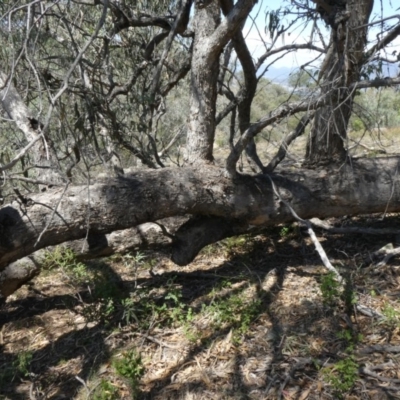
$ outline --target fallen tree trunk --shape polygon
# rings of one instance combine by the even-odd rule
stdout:
[[[115,254],[123,254],[130,251],[147,249],[168,251],[173,239],[162,231],[166,229],[170,234],[174,234],[181,225],[189,219],[186,217],[164,219],[158,223],[145,223],[133,228],[113,232],[109,234],[89,234],[87,238],[63,243],[61,246],[66,249],[73,251],[78,261],[83,261]],[[0,294],[5,298],[12,294],[23,285],[39,274],[43,265],[45,265],[48,252],[54,251],[55,247],[52,246],[36,251],[28,256],[11,263],[6,268],[0,272]]]
[[[90,186],[79,186],[53,190],[14,201],[0,209],[0,271],[4,271],[13,262],[42,248],[84,238],[88,235],[102,235],[164,218],[190,214],[196,217],[183,225],[175,234],[173,260],[180,265],[189,264],[202,247],[225,237],[247,232],[253,228],[269,226],[293,220],[291,213],[275,196],[271,187],[271,177],[282,199],[290,203],[297,214],[303,218],[366,214],[387,211],[400,211],[400,186],[397,176],[400,157],[375,159],[354,160],[349,164],[316,170],[304,169],[292,172],[281,172],[269,176],[261,175],[251,176],[238,174],[232,179],[226,176],[225,170],[210,166],[177,169],[145,170],[103,181]],[[3,294],[8,293],[7,282],[4,278],[0,288]]]

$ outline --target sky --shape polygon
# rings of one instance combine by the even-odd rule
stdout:
[[[265,33],[264,28],[266,24],[265,14],[267,10],[275,10],[285,4],[289,4],[290,0],[259,0],[254,9],[251,15],[258,26],[258,32],[250,18],[247,22],[244,31],[248,45],[255,60],[264,53],[265,49],[263,41],[268,44],[272,42],[269,33]],[[377,21],[392,15],[398,15],[398,18],[386,22],[389,24],[395,24],[400,23],[400,0],[375,0],[374,8],[372,12],[370,22]],[[291,68],[296,69],[316,58],[317,52],[306,50],[298,50],[278,60],[273,66],[277,68]],[[277,45],[279,46],[294,43],[305,43],[309,42],[311,34],[311,26],[305,26],[299,20],[285,37],[278,39]],[[375,28],[371,29],[369,35],[370,41],[375,40],[382,25],[378,24]],[[398,38],[391,47],[388,54],[396,50],[400,52],[400,38]],[[324,35],[329,39],[329,33],[327,29],[324,29],[324,25],[321,21],[319,25]],[[316,66],[321,62],[322,58],[314,62]],[[263,34],[261,39],[259,33]]]

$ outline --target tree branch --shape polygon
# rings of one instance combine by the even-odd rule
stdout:
[[[364,60],[369,61],[372,56],[377,52],[381,50],[396,39],[400,34],[400,24],[396,25],[392,30],[390,30],[386,36],[379,40],[377,44],[375,45],[365,53],[365,55]]]
[[[255,4],[257,3],[257,0],[239,0],[223,21],[221,23],[210,37],[207,42],[209,52],[215,54],[219,54],[223,48],[232,37],[243,22],[245,20]]]
[[[269,174],[273,172],[286,155],[289,145],[298,137],[303,134],[306,127],[315,114],[311,113],[303,116],[294,130],[285,137],[280,146],[277,153],[263,170],[263,173]]]

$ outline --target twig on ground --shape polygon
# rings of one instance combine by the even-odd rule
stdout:
[[[355,306],[357,310],[357,311],[366,316],[371,317],[375,317],[379,319],[383,319],[384,317],[383,315],[376,311],[366,306],[360,305],[361,304],[356,304]]]
[[[294,365],[286,375],[285,379],[281,385],[279,389],[278,398],[281,400],[284,389],[289,381],[293,376],[293,374],[299,369],[303,369],[306,365],[314,363],[313,362],[315,361],[311,358],[302,358]]]
[[[374,345],[363,348],[358,351],[359,354],[369,354],[377,352],[378,353],[400,353],[400,346],[398,345],[393,345],[387,344],[381,345],[377,344],[379,345]]]
[[[307,227],[307,231],[325,267],[331,272],[335,275],[339,283],[343,284],[344,281],[343,278],[333,265],[330,262],[325,251],[320,243],[317,238],[312,228],[310,221],[305,220],[298,216],[297,214],[288,202],[282,199],[273,181],[269,175],[267,175],[271,182],[272,187],[275,194],[279,199],[290,211],[294,218]]]
[[[88,397],[90,396],[90,391],[86,383],[83,379],[76,375],[75,378],[77,380],[85,387]]]
[[[390,259],[399,254],[400,254],[400,247],[398,247],[391,250],[388,250],[384,259],[377,264],[376,267],[380,268],[386,265]]]
[[[283,204],[287,206],[293,216],[301,223],[306,226],[309,235],[325,267],[336,276],[337,281],[344,287],[344,279],[336,269],[330,262],[325,251],[320,243],[317,238],[312,228],[310,221],[300,218],[288,202],[282,199],[273,181],[269,175],[267,175],[271,182],[273,190],[275,194]],[[383,315],[365,306],[359,304],[355,304],[356,309],[363,314],[371,317],[384,318]]]
[[[164,342],[152,336],[138,332],[132,332],[133,335],[142,337],[159,345],[163,347],[164,347],[177,350],[182,349],[183,346],[181,345],[171,345]]]
[[[380,381],[393,383],[400,384],[400,379],[390,378],[381,376],[378,374],[372,371],[371,370],[370,368],[366,367],[361,367],[359,371],[360,371],[361,374],[380,380]]]
[[[379,235],[383,235],[400,234],[400,230],[395,228],[382,228],[378,229],[374,228],[354,227],[334,227],[327,222],[323,221],[318,218],[313,218],[309,220],[313,225],[317,227],[325,230],[331,233],[338,234],[362,234]]]

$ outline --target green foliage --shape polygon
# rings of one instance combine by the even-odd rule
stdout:
[[[113,366],[119,376],[126,378],[132,390],[134,395],[137,395],[139,390],[139,382],[145,372],[141,357],[136,351],[132,349],[127,351],[123,353],[121,358],[117,359],[113,362]]]
[[[382,313],[384,315],[386,323],[393,328],[398,327],[400,327],[400,312],[394,308],[391,304],[388,303],[387,302],[383,308]]]
[[[33,357],[33,353],[30,351],[20,351],[17,356],[10,366],[4,368],[4,365],[0,370],[0,387],[5,386],[10,382],[14,380],[18,376],[25,378],[30,376],[30,369]]]
[[[76,264],[76,256],[74,252],[70,249],[59,246],[56,246],[52,251],[48,251],[45,253],[45,257],[42,268],[47,270],[51,270],[57,268],[68,268]]]
[[[57,247],[54,251],[46,253],[44,266],[47,270],[57,268],[61,268],[65,273],[74,285],[83,285],[90,288],[90,301],[83,304],[82,313],[87,322],[106,322],[111,320],[120,306],[123,294],[115,279],[112,279],[111,274],[103,264],[97,264],[91,268],[86,264],[77,260],[73,250]]]
[[[149,325],[150,321],[157,321],[162,320],[165,325],[183,325],[189,322],[193,319],[193,310],[182,301],[182,296],[181,289],[175,286],[173,280],[169,280],[165,289],[165,293],[161,298],[158,294],[154,298],[147,288],[138,290],[129,298],[125,299],[121,302],[123,310],[122,319],[128,323],[135,321],[141,329],[147,329]]]
[[[290,74],[288,81],[289,86],[293,87],[294,88],[301,88],[314,89],[316,86],[316,74],[318,74],[318,70],[305,69],[301,69],[297,71]]]
[[[268,23],[265,29],[266,31],[268,27],[268,29],[271,39],[274,38],[275,34],[277,32],[280,25],[280,17],[279,10],[276,11],[272,10],[271,11],[267,11],[265,17],[266,23],[268,20]]]
[[[261,118],[271,111],[288,101],[289,97],[291,101],[295,101],[299,99],[299,96],[295,94],[278,84],[271,82],[263,77],[259,82],[259,87],[252,103],[251,116],[251,120],[255,121]],[[291,117],[286,120],[286,127],[274,129],[273,131],[268,131],[268,134],[261,135],[267,139],[279,140],[282,136],[282,129],[291,130],[295,128],[298,122],[298,117]]]
[[[231,249],[235,247],[239,247],[244,246],[249,238],[244,236],[232,236],[234,237],[230,237],[224,240],[223,243],[228,249]]]
[[[358,373],[359,365],[355,360],[353,356],[349,356],[344,359],[339,361],[333,365],[322,369],[322,373],[325,381],[329,383],[332,387],[338,397],[341,398],[348,392],[349,392],[354,385],[358,377]]]
[[[350,121],[351,128],[355,131],[362,131],[366,128],[388,128],[400,126],[400,93],[392,88],[384,88],[378,89],[370,88],[359,93],[359,94],[355,99],[355,112]]]
[[[145,259],[146,259],[146,255],[145,254],[138,251],[135,255],[128,253],[130,254],[125,254],[123,257],[124,264],[127,265],[132,265],[137,266],[142,265]]]
[[[281,228],[280,232],[280,236],[283,238],[289,236],[289,234],[293,231],[292,226],[285,226]]]
[[[332,271],[328,273],[321,278],[320,289],[321,290],[324,304],[331,306],[337,305],[340,299],[341,293],[340,289],[341,285],[337,280],[335,275]]]
[[[358,117],[353,117],[350,121],[350,125],[352,130],[357,132],[362,131],[364,131],[366,128],[364,121],[363,121]]]
[[[339,339],[344,340],[346,347],[346,352],[350,354],[351,353],[353,352],[355,345],[363,339],[363,335],[359,333],[357,333],[349,329],[344,329],[337,333],[338,340]]]
[[[24,377],[30,376],[29,375],[30,371],[29,371],[33,356],[32,352],[28,351],[23,351],[18,354],[17,359],[13,362],[13,366],[18,373]]]
[[[201,312],[211,318],[214,329],[219,329],[227,325],[235,329],[236,340],[239,340],[239,337],[247,332],[251,324],[258,316],[261,311],[262,305],[261,299],[248,299],[243,292],[238,293],[232,294],[224,298],[214,298],[210,304],[203,304]]]
[[[117,387],[116,387],[110,382],[102,378],[99,384],[96,388],[92,397],[93,400],[117,400],[120,398]]]

